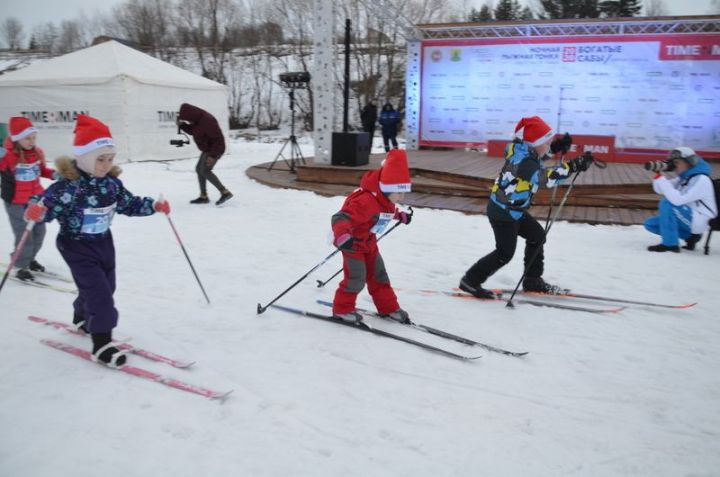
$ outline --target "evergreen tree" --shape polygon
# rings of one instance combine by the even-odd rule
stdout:
[[[598,0],[540,0],[540,5],[542,10],[538,16],[542,19],[563,19],[586,18],[598,18],[600,14],[598,6]]]
[[[532,20],[534,17],[532,10],[527,6],[525,6],[520,13],[520,19],[525,20]]]
[[[38,47],[37,42],[34,35],[31,35],[29,42],[29,44],[28,49],[32,51],[37,50]]]
[[[641,0],[604,0],[599,3],[599,9],[604,16],[609,17],[632,17],[639,14],[642,9],[642,4]]]
[[[486,4],[481,7],[479,17],[479,21],[491,21],[493,20],[493,16],[492,11],[489,5],[487,4]]]
[[[495,9],[494,14],[496,20],[517,20],[521,18],[521,12],[522,8],[520,5],[518,0],[500,0],[497,5]]]
[[[493,20],[492,11],[487,4],[483,5],[479,11],[474,8],[470,11],[469,20],[471,22],[487,22]]]

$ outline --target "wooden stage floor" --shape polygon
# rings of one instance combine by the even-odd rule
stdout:
[[[406,195],[405,205],[458,211],[469,214],[484,214],[491,186],[503,164],[503,159],[488,157],[482,153],[461,150],[439,151],[408,151],[409,163],[413,180],[413,192]],[[594,167],[579,175],[560,216],[561,220],[593,224],[611,224],[628,225],[639,224],[655,213],[659,196],[652,191],[651,182],[652,175],[639,164],[611,164],[605,169]],[[385,154],[376,154],[371,156],[369,165],[357,167],[315,165],[311,159],[306,159],[307,164],[297,166],[297,173],[291,173],[282,159],[268,172],[269,163],[255,165],[246,171],[249,177],[261,183],[272,187],[308,190],[326,196],[346,195],[358,186],[361,176],[368,170],[378,167]],[[535,217],[546,217],[553,190],[543,189],[535,195],[531,211]],[[567,190],[567,185],[558,188],[554,202],[556,206]],[[714,178],[720,173],[720,164],[711,162]]]

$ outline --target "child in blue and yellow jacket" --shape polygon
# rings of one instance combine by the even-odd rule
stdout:
[[[555,187],[574,172],[586,170],[592,162],[591,158],[583,156],[553,167],[544,167],[543,163],[549,156],[548,152],[567,152],[572,143],[569,134],[553,141],[554,131],[538,115],[520,119],[516,127],[514,140],[505,147],[505,163],[492,188],[487,208],[487,214],[494,233],[496,247],[494,251],[477,261],[464,275],[458,287],[479,298],[494,298],[492,291],[484,289],[482,285],[488,278],[512,259],[516,249],[518,235],[526,240],[524,260],[527,271],[523,284],[524,290],[545,293],[555,293],[558,288],[545,282],[542,278],[544,268],[543,245],[545,241],[545,230],[528,211],[533,196],[539,187]]]

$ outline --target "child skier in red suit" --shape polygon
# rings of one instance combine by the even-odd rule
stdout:
[[[9,121],[10,134],[5,141],[4,146],[6,153],[0,160],[0,191],[15,237],[16,248],[25,231],[24,211],[31,197],[44,191],[39,178],[53,179],[55,171],[46,164],[43,150],[36,145],[37,130],[26,117],[12,117]],[[43,243],[46,231],[45,224],[37,224],[32,230],[25,245],[15,263],[18,268],[17,277],[22,280],[34,280],[31,271],[42,272],[46,269],[36,261],[36,257]]]
[[[411,215],[396,209],[395,204],[403,199],[405,193],[411,190],[411,181],[406,154],[404,150],[395,149],[389,152],[381,168],[366,173],[361,180],[360,187],[347,197],[340,211],[332,216],[332,225],[335,246],[342,251],[344,277],[337,289],[333,303],[333,316],[348,322],[358,322],[362,319],[355,306],[357,294],[363,289],[366,284],[379,314],[401,322],[409,322],[408,313],[399,306],[396,296],[390,284],[383,260],[378,250],[376,234],[381,233],[393,219],[409,224]]]

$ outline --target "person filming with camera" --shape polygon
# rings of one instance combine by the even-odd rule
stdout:
[[[193,136],[195,143],[201,152],[196,168],[200,190],[200,196],[189,203],[196,204],[204,204],[209,203],[206,187],[207,180],[222,194],[215,204],[219,205],[233,197],[233,193],[226,189],[212,170],[225,151],[225,142],[223,134],[215,117],[205,110],[187,103],[183,103],[180,108],[177,121],[179,129]]]
[[[709,230],[709,221],[717,216],[718,212],[714,189],[710,176],[711,170],[710,165],[689,147],[678,147],[670,151],[667,161],[653,161],[645,164],[645,168],[656,173],[653,178],[653,190],[664,197],[659,202],[659,214],[646,220],[644,225],[647,230],[662,237],[661,244],[647,247],[650,252],[680,252],[679,239],[686,240],[685,249],[693,250],[705,231]],[[677,174],[675,178],[669,179],[662,173],[673,171]]]

